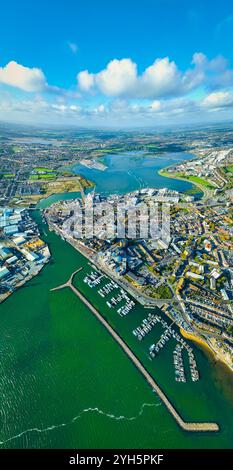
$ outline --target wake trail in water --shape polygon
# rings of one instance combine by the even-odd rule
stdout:
[[[109,412],[105,412],[97,407],[92,408],[92,407],[84,409],[76,416],[72,418],[69,422],[65,423],[61,423],[56,425],[52,425],[45,428],[30,428],[25,430],[20,433],[9,438],[3,441],[0,441],[0,445],[3,445],[15,439],[19,438],[28,433],[33,433],[31,432],[39,433],[43,433],[71,425],[81,418],[83,414],[90,413],[90,412],[105,416],[111,419],[118,421],[124,420],[127,421],[133,421],[139,418],[143,413],[145,407],[156,407],[161,405],[161,402],[157,403],[143,403],[137,415],[129,417],[122,415],[117,416]]]

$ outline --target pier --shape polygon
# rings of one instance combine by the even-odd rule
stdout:
[[[59,290],[64,288],[69,287],[72,289],[73,285],[72,282],[75,275],[83,269],[83,267],[80,267],[80,268],[73,272],[70,277],[68,281],[65,283],[58,286],[54,288],[50,289],[50,291],[54,291]]]
[[[195,432],[215,432],[219,431],[219,427],[217,423],[211,422],[185,422],[176,410],[165,394],[160,387],[155,381],[129,347],[123,340],[119,334],[115,331],[98,311],[80,291],[74,286],[72,282],[75,274],[81,271],[82,267],[72,273],[67,282],[55,288],[51,289],[51,291],[55,291],[69,286],[74,293],[87,307],[103,325],[120,346],[141,373],[152,388],[157,394],[177,423],[184,431]]]

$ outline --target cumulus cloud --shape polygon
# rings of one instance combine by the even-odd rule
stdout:
[[[80,121],[88,125],[101,123],[107,125],[124,123],[129,125],[174,122],[188,122],[212,119],[221,120],[229,117],[232,111],[233,103],[233,71],[224,57],[219,56],[209,60],[202,52],[198,52],[193,55],[189,69],[181,71],[175,62],[166,57],[157,59],[140,73],[136,63],[129,58],[110,61],[105,68],[97,73],[92,73],[87,70],[82,70],[77,76],[79,89],[62,89],[58,87],[48,85],[43,71],[38,68],[29,68],[12,61],[4,67],[0,67],[0,83],[8,87],[0,86],[1,119],[7,119],[26,120],[30,122],[75,123]],[[8,88],[9,86],[19,89],[30,94],[28,99],[27,93],[16,93]]]
[[[181,75],[174,61],[169,61],[168,57],[162,59],[158,59],[150,66],[145,70],[141,77],[138,78],[138,93],[143,97],[157,97],[174,95],[179,88],[181,79]]]
[[[40,92],[44,90],[47,86],[46,80],[44,75],[42,71],[38,68],[29,68],[19,64],[15,61],[11,61],[4,67],[0,67],[0,83],[15,87],[27,92]]]
[[[203,100],[201,104],[205,107],[208,108],[217,108],[232,107],[233,105],[233,93],[231,92],[224,91],[220,91],[218,92],[214,92],[210,94],[206,97]]]
[[[179,83],[180,74],[174,62],[170,62],[168,58],[161,59],[157,59],[152,65],[147,68],[141,76],[138,75],[137,66],[130,58],[120,60],[116,59],[109,62],[106,68],[96,74],[90,73],[86,70],[78,74],[77,77],[79,88],[83,91],[89,91],[95,87],[105,95],[115,97],[121,96],[126,97],[135,97],[146,98],[152,96],[160,96],[163,94],[169,94],[174,93]]]
[[[222,86],[226,87],[233,85],[233,71],[229,69],[226,59],[220,56],[210,60],[202,53],[194,53],[190,68],[183,72],[179,70],[175,62],[170,60],[168,57],[156,59],[153,64],[146,68],[142,74],[138,74],[137,64],[129,58],[120,60],[116,59],[112,60],[107,64],[106,68],[97,73],[91,73],[87,70],[80,72],[77,76],[78,86],[82,92],[95,91],[111,97],[117,97],[143,99],[150,99],[165,98],[185,95],[195,89],[202,85],[209,89],[215,89]]]
[[[111,96],[116,96],[120,95],[129,94],[133,90],[136,85],[137,79],[137,69],[136,64],[129,59],[115,60],[110,61],[106,68],[95,76],[95,82],[100,91],[105,94]]]
[[[94,75],[89,73],[87,70],[83,70],[85,71],[81,71],[78,75],[78,81],[80,90],[85,92],[86,91],[90,91],[93,86],[94,86]]]
[[[14,61],[10,61],[6,66],[0,68],[0,84],[6,85],[12,87],[19,89],[25,92],[34,93],[48,93],[52,95],[59,96],[76,99],[80,97],[80,95],[77,91],[64,89],[57,86],[52,86],[47,83],[46,78],[42,70],[36,67],[30,68],[22,65]]]

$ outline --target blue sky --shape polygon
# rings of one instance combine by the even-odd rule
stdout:
[[[231,0],[222,0],[221,4],[208,0],[110,0],[70,0],[30,2],[14,0],[1,4],[0,53],[0,120],[46,124],[70,124],[80,126],[112,126],[116,127],[153,126],[160,124],[219,121],[231,119],[233,106],[233,6]]]

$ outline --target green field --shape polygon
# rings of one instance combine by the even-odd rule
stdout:
[[[49,173],[53,172],[53,170],[45,167],[37,167],[32,170],[38,173],[44,172]]]
[[[30,175],[29,180],[30,181],[35,181],[49,179],[49,180],[54,179],[57,177],[57,173],[53,170],[45,167],[37,167],[33,169],[33,173]]]
[[[192,176],[180,175],[180,177],[184,178],[192,182],[197,183],[203,186],[204,186],[209,189],[214,189],[214,186],[206,180],[205,180],[202,178],[196,176]]]
[[[172,173],[168,172],[165,170],[159,172],[160,175],[172,178],[177,178],[184,179],[191,182],[199,184],[202,186],[206,187],[208,189],[215,189],[215,188],[211,183],[204,179],[197,176],[191,176],[176,172]]]
[[[6,173],[8,174],[4,174],[3,177],[6,178],[14,178],[15,176],[15,174],[13,173]]]
[[[226,167],[225,169],[227,173],[233,173],[233,165]]]
[[[30,181],[35,181],[48,179],[51,180],[56,179],[57,175],[55,174],[45,174],[41,175],[30,175],[29,180]]]

